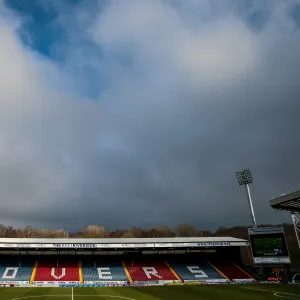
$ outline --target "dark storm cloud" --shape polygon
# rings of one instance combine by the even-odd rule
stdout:
[[[192,223],[203,228],[213,228],[219,225],[249,224],[248,207],[243,189],[237,186],[234,172],[245,167],[251,168],[256,181],[253,187],[253,199],[259,223],[278,223],[289,218],[285,214],[272,211],[268,204],[270,197],[298,188],[299,178],[300,123],[299,118],[300,33],[290,12],[297,1],[253,1],[250,6],[242,6],[234,1],[198,1],[172,2],[151,0],[147,1],[108,2],[96,13],[82,4],[72,9],[72,17],[65,14],[66,8],[57,7],[57,26],[62,26],[68,38],[64,44],[54,45],[55,50],[69,53],[64,62],[56,62],[43,58],[20,45],[14,30],[9,30],[6,24],[1,24],[1,44],[7,45],[0,50],[0,64],[6,67],[0,71],[0,117],[1,131],[0,164],[1,216],[3,222],[21,226],[25,224],[40,226],[76,229],[89,224],[99,224],[111,228],[133,226],[172,225],[180,223]],[[258,23],[248,16],[254,12],[264,14],[265,22]],[[89,84],[86,70],[91,70],[95,83],[99,82],[100,89]],[[82,98],[84,94],[99,94],[96,99]]]

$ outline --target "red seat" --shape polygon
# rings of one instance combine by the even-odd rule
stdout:
[[[128,262],[126,265],[133,281],[149,281],[170,280],[176,280],[176,278],[165,263],[163,262]]]
[[[252,279],[247,273],[239,268],[234,264],[231,262],[215,262],[217,263],[213,263],[215,267],[228,277],[230,280],[239,279]]]
[[[38,264],[37,273],[36,271],[35,281],[52,282],[52,281],[57,282],[79,282],[79,274],[78,263],[76,262],[59,262],[58,267],[57,266],[57,262],[41,261]]]

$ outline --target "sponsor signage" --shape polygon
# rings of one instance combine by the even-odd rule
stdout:
[[[42,287],[58,287],[60,286],[60,282],[40,282],[36,283],[32,283],[34,284],[31,286]]]
[[[159,280],[158,283],[161,284],[173,283],[175,281],[171,280]]]
[[[228,279],[208,279],[210,280],[206,280],[205,282],[216,283],[224,283],[228,282]]]
[[[265,234],[269,234],[284,233],[284,230],[282,226],[278,226],[276,227],[271,227],[253,228],[249,228],[248,231],[249,235]]]
[[[29,284],[29,281],[0,281],[0,284]]]
[[[135,285],[135,283],[140,284],[158,284],[158,281],[137,281],[139,282],[134,282]]]
[[[47,284],[78,284],[81,282],[77,281],[56,281],[58,282],[50,281],[37,281],[33,282],[34,285]]]
[[[222,283],[228,282],[228,280],[226,279],[201,279],[203,280],[199,279],[196,279],[192,280],[184,280],[185,283],[200,282],[207,282]]]
[[[129,282],[125,281],[84,281],[85,284],[126,284]]]
[[[291,263],[290,258],[288,257],[253,257],[254,263],[260,264],[264,264],[264,263],[269,264],[280,263],[278,264],[289,263],[287,264]]]
[[[134,244],[120,244],[116,243],[110,244],[83,243],[60,243],[50,244],[46,243],[42,244],[10,243],[0,243],[0,248],[45,248],[58,249],[56,248],[65,249],[104,249],[111,248],[109,249],[132,248],[169,248],[192,247],[217,247],[240,246],[247,246],[249,242],[201,242],[197,243],[154,243],[148,244],[144,243]]]
[[[234,244],[235,243],[227,242],[203,242],[199,243],[168,243],[162,244],[164,243],[156,244],[155,245],[156,248],[163,247],[170,247],[174,248],[179,247],[207,247],[224,246],[233,246]]]
[[[229,284],[229,282],[228,281],[224,282],[220,282],[210,281],[204,281],[206,282],[202,282],[202,284],[210,285],[225,284]]]
[[[82,249],[91,248],[97,248],[97,244],[53,244],[53,247],[56,248],[84,248]]]
[[[0,248],[55,248],[54,245],[54,244],[29,244],[19,243],[21,244],[15,243],[0,243]]]
[[[96,244],[97,246],[97,248],[154,248],[154,244],[146,244],[142,243],[136,244],[121,244],[116,243],[112,244]]]
[[[2,249],[3,248],[7,248],[5,247],[10,248],[17,248],[17,244],[1,244]]]
[[[252,279],[233,279],[233,282],[253,282],[256,280]]]

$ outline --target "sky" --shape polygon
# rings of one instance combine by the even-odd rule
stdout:
[[[102,225],[109,229],[136,227],[167,226],[188,223],[203,229],[213,230],[219,226],[247,225],[251,223],[245,189],[237,184],[235,171],[250,167],[255,181],[251,188],[254,206],[258,223],[276,224],[290,221],[289,213],[274,211],[269,205],[269,199],[300,189],[300,0],[128,0],[124,1],[112,0],[55,0],[0,0],[0,223],[20,227],[27,226],[76,230],[91,225]]]

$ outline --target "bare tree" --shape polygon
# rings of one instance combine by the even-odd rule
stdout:
[[[7,227],[2,224],[0,224],[0,237],[6,237],[7,231]]]
[[[108,231],[104,228],[106,227],[94,225],[90,225],[82,231],[82,233],[84,237],[93,238],[107,238],[109,235]]]
[[[125,231],[121,237],[124,238],[136,238],[136,237],[133,232],[129,231]]]
[[[152,237],[174,237],[175,235],[175,234],[171,229],[166,226],[156,226],[158,227],[153,227],[150,232],[151,232]]]
[[[182,237],[194,237],[198,236],[198,230],[192,225],[186,224],[182,224],[177,226],[176,231],[177,236]]]
[[[30,238],[34,236],[35,234],[35,233],[34,229],[30,226],[26,226],[23,231],[24,231],[24,234],[26,238]]]

